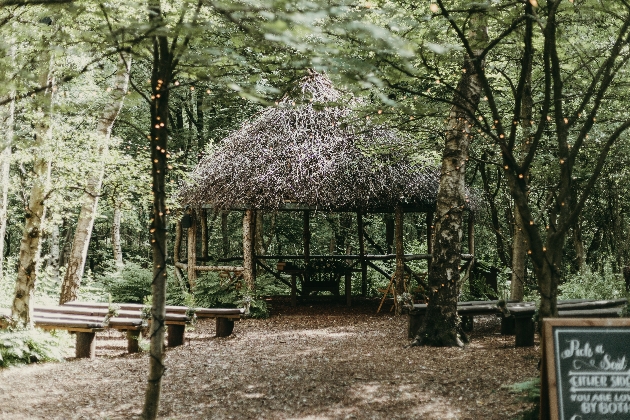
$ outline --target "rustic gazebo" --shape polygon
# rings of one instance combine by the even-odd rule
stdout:
[[[342,104],[356,102],[334,89],[330,80],[324,75],[311,71],[273,107],[266,109],[225,139],[217,148],[202,159],[191,175],[192,182],[182,186],[179,196],[182,205],[187,208],[188,242],[188,263],[177,261],[181,242],[176,239],[175,268],[187,271],[189,283],[194,284],[197,271],[228,271],[242,274],[248,287],[253,287],[257,266],[288,284],[267,262],[274,259],[280,261],[277,268],[291,274],[292,296],[296,294],[295,273],[303,276],[303,293],[307,291],[309,271],[294,270],[290,260],[303,260],[306,267],[315,259],[334,259],[353,262],[346,271],[346,296],[350,304],[350,280],[352,272],[361,272],[362,295],[366,293],[368,265],[386,276],[392,276],[374,264],[375,260],[396,259],[396,276],[402,278],[404,270],[421,282],[421,278],[404,265],[407,260],[430,260],[432,221],[439,182],[439,168],[416,165],[408,157],[410,139],[393,130],[353,117],[352,107]],[[196,248],[196,215],[203,208],[243,211],[243,266],[197,265]],[[255,211],[298,211],[303,213],[303,255],[255,255]],[[313,211],[352,212],[357,214],[359,254],[316,256],[310,253],[310,216]],[[395,254],[366,255],[363,215],[367,213],[395,213]],[[428,254],[404,256],[402,242],[403,212],[426,212]],[[473,224],[469,223],[469,253],[473,252]]]

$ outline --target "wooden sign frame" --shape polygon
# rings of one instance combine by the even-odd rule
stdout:
[[[545,318],[542,322],[542,338],[541,342],[542,348],[541,385],[541,393],[540,420],[563,420],[560,413],[558,395],[558,379],[556,376],[556,364],[554,336],[554,327],[619,328],[630,328],[630,318],[574,318],[570,319],[550,318]],[[628,348],[628,354],[630,357],[630,348]],[[611,419],[620,417],[610,417]]]

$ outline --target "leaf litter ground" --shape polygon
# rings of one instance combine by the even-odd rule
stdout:
[[[293,419],[297,420],[360,419],[514,419],[532,406],[504,387],[537,376],[539,347],[514,348],[514,337],[499,335],[499,319],[492,317],[476,317],[470,344],[464,348],[406,348],[406,317],[397,318],[390,313],[374,314],[378,302],[357,300],[352,309],[331,301],[309,301],[292,309],[285,300],[274,299],[271,318],[263,320],[246,320],[236,323],[233,336],[215,339],[213,320],[200,321],[193,332],[188,332],[185,346],[168,350],[165,362],[167,369],[163,382],[160,419]],[[90,361],[69,358],[65,363],[51,363],[0,370],[0,419],[137,419],[142,409],[148,364],[148,354],[129,355],[125,353],[126,342],[122,334],[112,331],[98,334],[97,359]]]

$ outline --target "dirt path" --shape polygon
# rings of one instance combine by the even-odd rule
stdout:
[[[384,315],[374,316],[371,308],[358,308],[348,311],[341,307],[329,308],[316,304],[293,309],[277,305],[275,315],[266,320],[247,320],[236,324],[234,335],[228,338],[214,338],[214,322],[200,322],[183,347],[168,350],[160,413],[162,418],[183,419],[462,419],[476,420],[511,419],[530,406],[501,386],[522,381],[535,375],[539,348],[514,349],[514,338],[499,336],[497,319],[485,318],[478,322],[470,345],[463,349],[439,348],[405,348],[406,319]],[[146,354],[126,355],[124,337],[115,333],[103,333],[98,339],[96,360],[76,360],[0,370],[0,419],[125,419],[137,417],[142,408],[148,360]]]

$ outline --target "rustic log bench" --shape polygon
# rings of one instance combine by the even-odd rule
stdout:
[[[198,319],[209,319],[214,318],[216,321],[215,337],[226,337],[232,334],[235,320],[240,320],[245,314],[244,308],[195,308],[195,314]],[[166,305],[165,308],[167,316],[166,323],[168,330],[168,347],[175,347],[184,343],[185,324],[190,321],[185,317],[190,308],[183,306]],[[90,308],[108,311],[109,304],[105,303],[96,303],[72,301],[64,304],[63,306],[79,308]],[[144,305],[138,304],[124,303],[118,305],[120,309],[119,313],[129,311],[136,311],[140,313]]]
[[[605,300],[598,300],[576,299],[562,301],[558,301],[557,305],[558,309],[558,317],[563,318],[606,318],[610,317],[615,318],[621,316],[623,310],[628,304],[628,299]],[[536,312],[536,307],[531,304],[522,303],[520,304],[508,304],[507,309],[509,312],[509,316],[513,317],[515,329],[515,346],[518,347],[534,346],[535,322],[533,318]]]
[[[493,301],[466,301],[457,303],[457,310],[458,314],[462,319],[462,328],[466,331],[472,331],[473,327],[473,320],[474,316],[487,315],[495,315],[501,312],[498,306],[499,300]],[[414,304],[412,309],[409,313],[408,338],[413,339],[417,334],[422,324],[427,308],[427,304]]]

